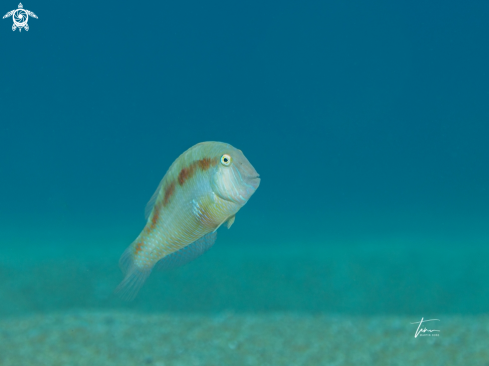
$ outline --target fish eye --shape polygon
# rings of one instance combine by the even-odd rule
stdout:
[[[231,164],[232,160],[231,156],[227,154],[224,154],[221,158],[221,163],[226,166],[229,166]]]

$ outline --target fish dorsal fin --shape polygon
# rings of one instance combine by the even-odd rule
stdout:
[[[149,217],[153,209],[160,192],[161,188],[163,184],[163,179],[158,186],[158,187],[150,199],[145,208],[145,219],[147,220]]]
[[[167,270],[175,268],[183,265],[193,260],[201,255],[207,251],[215,242],[217,235],[216,231],[208,234],[188,245],[164,257],[157,262],[154,268],[158,270]]]

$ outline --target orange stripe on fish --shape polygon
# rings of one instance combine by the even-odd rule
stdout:
[[[187,179],[190,178],[190,169],[188,168],[183,168],[180,172],[178,176],[178,181],[180,185],[180,186],[184,184]]]
[[[135,254],[138,254],[143,248],[144,244],[142,241],[140,242],[136,245],[135,251]]]
[[[163,204],[165,206],[168,204],[169,200],[174,193],[175,191],[175,183],[173,180],[165,190],[165,192]]]
[[[151,221],[151,226],[153,229],[159,219],[160,213],[160,207],[159,205],[155,205],[152,218]]]
[[[217,157],[212,159],[207,157],[193,162],[187,167],[182,168],[178,176],[178,180],[180,187],[189,179],[193,177],[196,171],[196,165],[203,171],[208,170],[211,166],[215,166],[218,161]]]
[[[202,171],[205,171],[210,168],[211,164],[211,159],[207,158],[204,158],[198,161],[199,167]]]
[[[194,161],[187,167],[182,168],[178,176],[178,181],[181,187],[188,179],[189,179],[193,177],[196,171],[196,162]]]

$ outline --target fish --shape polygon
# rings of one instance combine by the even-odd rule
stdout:
[[[184,152],[172,163],[146,207],[145,213],[146,225],[140,234],[124,252],[120,258],[119,265],[125,276],[114,292],[125,300],[131,300],[135,298],[143,284],[154,268],[161,269],[171,269],[187,263],[203,254],[216,242],[217,229],[225,223],[228,229],[233,225],[237,213],[248,201],[260,185],[260,176],[241,151],[227,143],[210,141],[196,144]]]

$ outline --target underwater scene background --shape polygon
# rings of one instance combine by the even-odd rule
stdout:
[[[488,221],[489,217],[488,125],[489,3],[482,1],[368,1],[249,1],[109,2],[27,2],[22,5],[39,17],[28,19],[29,31],[12,31],[12,18],[3,19],[0,28],[0,219],[0,365],[489,365]],[[123,277],[118,265],[120,255],[145,226],[144,208],[171,163],[185,150],[201,141],[222,141],[241,149],[261,176],[261,186],[237,216],[232,229],[220,228],[214,248],[189,264],[168,272],[154,272],[133,302],[123,302],[112,293]],[[4,14],[18,7],[17,3],[1,2]]]

